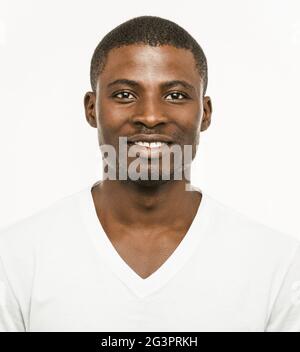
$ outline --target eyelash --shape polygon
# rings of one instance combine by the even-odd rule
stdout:
[[[178,94],[182,96],[184,98],[176,99],[167,99],[170,100],[180,100],[189,99],[189,97],[185,94],[181,92],[177,91],[173,91],[173,92],[167,94],[166,96],[168,96],[172,94]],[[133,93],[126,91],[122,91],[120,92],[115,93],[111,96],[114,98],[118,98],[117,96],[117,95],[121,94],[126,93],[130,94],[134,96]],[[130,98],[124,98],[125,99],[123,100],[128,99],[132,99]],[[119,98],[120,99],[122,100],[123,98]]]

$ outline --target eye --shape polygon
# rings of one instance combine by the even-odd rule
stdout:
[[[112,95],[113,97],[124,101],[128,101],[128,100],[130,101],[134,99],[135,99],[134,95],[131,93],[127,91],[122,91],[117,93],[116,93]]]
[[[184,94],[180,92],[171,92],[173,93],[169,93],[166,97],[166,100],[183,100],[187,98],[188,98],[187,95]],[[172,98],[167,98],[167,97],[171,97]]]

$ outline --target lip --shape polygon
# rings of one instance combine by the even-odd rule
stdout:
[[[173,141],[171,137],[164,135],[154,134],[150,135],[142,134],[138,134],[140,135],[135,135],[127,138],[127,142],[130,143],[139,142],[137,141],[145,142],[149,142],[147,143],[154,142],[162,142],[170,144],[168,143],[173,143]]]

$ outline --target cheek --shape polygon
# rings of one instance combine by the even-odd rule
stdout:
[[[108,99],[106,99],[100,96],[99,100],[97,102],[97,107],[96,112],[97,120],[101,128],[102,127],[108,127],[111,125],[113,126],[116,122],[116,115],[114,111],[114,110],[109,103]]]
[[[120,111],[120,109],[116,109],[114,105],[109,102],[107,98],[101,98],[97,102],[96,115],[98,123],[98,130],[99,135],[101,135],[104,142],[109,143],[113,142],[113,137],[119,133],[122,127],[126,120],[124,116],[124,112]]]
[[[193,143],[197,137],[198,134],[200,129],[201,120],[201,116],[199,110],[197,110],[193,109],[192,111],[186,112],[185,117],[180,120],[180,127],[183,133],[186,144],[193,144]]]

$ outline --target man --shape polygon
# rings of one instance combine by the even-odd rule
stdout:
[[[207,67],[205,55],[197,42],[182,28],[168,20],[151,16],[142,16],[130,20],[117,27],[105,36],[95,50],[91,64],[91,92],[86,93],[84,100],[87,122],[96,129],[103,157],[103,180],[57,202],[48,208],[6,229],[0,237],[1,278],[0,329],[4,331],[300,331],[300,248],[297,240],[254,221],[216,200],[198,188],[190,185],[190,167],[198,146],[200,133],[210,126],[212,109],[211,99],[205,95],[207,83]],[[188,160],[176,159],[186,146],[191,146]],[[177,146],[172,154],[168,164],[163,162],[168,150]],[[126,136],[125,154],[120,142]]]

